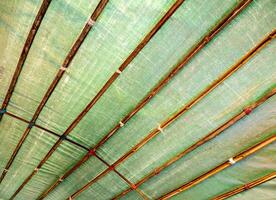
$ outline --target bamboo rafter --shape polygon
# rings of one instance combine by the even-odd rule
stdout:
[[[163,200],[168,199],[184,191],[189,189],[194,186],[198,184],[212,176],[220,172],[229,167],[235,163],[240,161],[251,155],[256,152],[262,149],[272,143],[276,141],[276,132],[274,135],[257,144],[246,150],[237,155],[230,159],[221,164],[207,172],[189,182],[170,192],[166,194],[159,198],[159,200]]]
[[[188,110],[209,93],[214,89],[223,81],[228,77],[234,73],[238,69],[237,67],[233,67],[225,74],[217,80],[210,86],[196,97],[191,102],[184,106],[181,110],[164,122],[159,127],[155,129],[146,137],[136,145],[129,151],[121,157],[115,162],[111,165],[112,167],[111,169],[107,169],[99,174],[95,178],[90,181],[77,191],[71,195],[68,199],[73,198],[77,196],[107,174],[124,161],[129,157],[139,150],[143,146],[153,138],[160,133],[160,128],[163,129],[170,125],[173,122],[180,116]],[[244,9],[253,1],[242,1],[239,5],[228,14],[208,35],[204,37],[202,41],[188,54],[190,58],[197,53],[200,49],[216,35],[232,20]],[[187,63],[186,57],[184,62]]]
[[[5,113],[10,100],[14,90],[19,77],[21,73],[22,69],[27,57],[32,44],[38,30],[47,10],[51,2],[51,0],[43,0],[43,1],[38,12],[30,30],[24,45],[20,56],[14,73],[7,92],[6,94],[0,110],[2,111],[0,115],[0,122],[2,118],[4,113]],[[2,180],[2,176],[0,179],[0,184]]]
[[[260,185],[273,179],[276,178],[276,171],[275,171],[271,173],[258,179],[246,184],[239,187],[235,189],[220,195],[212,199],[215,200],[223,200],[240,193],[248,190]]]

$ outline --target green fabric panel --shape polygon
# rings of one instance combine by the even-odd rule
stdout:
[[[13,150],[16,146],[16,145],[24,131],[27,126],[25,123],[14,119],[6,115],[4,115],[1,121],[0,136],[1,136],[0,143],[0,158],[1,158],[0,162],[0,166],[1,174],[4,169],[9,159],[13,152]]]
[[[40,170],[23,189],[19,194],[17,198],[24,199],[35,199],[53,184],[66,170],[72,167],[74,163],[75,163],[85,155],[86,151],[85,151],[66,141],[64,141],[60,146],[53,154],[48,161],[44,164]],[[53,144],[48,146],[50,147],[54,145]],[[44,157],[46,154],[44,152]],[[43,159],[41,158],[39,161]]]
[[[182,6],[168,22],[145,48],[136,58],[125,72],[124,71],[108,92],[102,98],[94,108],[80,124],[80,126],[72,133],[72,137],[79,139],[84,143],[94,145],[129,112],[133,109],[136,105],[161,79],[176,63],[176,61],[188,51],[218,20],[228,11],[233,8],[236,2],[226,2],[222,4],[216,0],[211,4],[207,1],[186,1]],[[207,18],[216,13],[214,18],[203,23],[202,15]],[[150,124],[144,126],[147,128],[152,122],[157,123],[152,119]],[[193,7],[193,10],[188,9],[188,7]],[[116,140],[114,148],[118,144]],[[196,23],[190,20],[195,19]],[[203,25],[199,28],[199,24]],[[113,146],[110,150],[113,151]],[[134,130],[132,133],[136,134]]]
[[[67,197],[68,197],[79,189],[86,183],[87,183],[107,168],[102,162],[97,159],[93,157],[92,157],[87,161],[82,165],[82,166],[66,179],[53,191],[44,199],[55,200],[63,200]]]
[[[56,142],[57,138],[41,130],[34,127],[31,131],[29,135],[22,146],[6,176],[0,186],[1,199],[2,198],[6,199],[10,198],[17,189],[23,182],[33,171],[44,156],[50,149],[52,145]],[[22,128],[26,128],[26,124],[22,124],[21,127],[14,131],[15,136],[21,136],[23,132]],[[17,145],[18,140],[13,141],[15,147],[16,143]],[[9,151],[13,151],[14,147],[9,149]],[[15,119],[10,119],[11,122]],[[22,199],[21,197],[17,199]],[[13,139],[13,137],[10,138]],[[22,198],[25,199],[27,198]]]
[[[97,1],[87,1],[84,3],[79,3],[83,0],[68,0],[64,1],[52,1],[38,31],[38,32],[29,53],[24,66],[13,95],[11,99],[11,103],[8,109],[13,112],[27,119],[31,118],[41,100],[66,56],[88,18],[97,4]]]
[[[275,96],[250,115],[225,131],[220,135],[206,144],[198,148],[175,163],[154,178],[153,178],[141,186],[141,189],[145,192],[155,197],[169,191],[194,178],[223,162],[233,156],[260,141],[261,141],[270,136],[275,135],[275,109],[269,109],[275,107],[276,103],[276,98]],[[186,135],[189,131],[182,130],[185,135],[186,143],[182,138],[183,144],[187,143],[187,147],[183,147],[182,150],[186,149],[189,146],[193,144],[194,137],[200,137],[200,133],[194,132],[192,134]],[[169,140],[167,133],[165,137]],[[171,136],[175,132],[170,132]],[[173,151],[173,146],[170,147]],[[140,162],[144,162],[141,159]]]
[[[132,180],[138,181],[145,173],[150,171],[162,163],[175,155],[183,149],[189,146],[194,142],[203,137],[213,130],[215,129],[238,113],[251,102],[255,101],[261,96],[270,88],[275,85],[276,70],[274,70],[276,65],[275,60],[273,56],[273,50],[276,46],[276,42],[273,42],[273,44],[269,45],[245,66],[233,76],[226,80],[224,84],[220,86],[193,108],[181,117],[173,124],[164,130],[164,132],[160,134],[146,145],[132,157],[125,162],[117,169]],[[259,69],[262,68],[262,73],[256,74],[257,69]],[[272,126],[274,124],[271,120],[266,126]],[[274,63],[273,65],[263,65],[263,63]],[[271,110],[272,114],[275,114],[275,111]],[[258,131],[258,126],[254,128]]]
[[[101,148],[99,152],[104,159],[111,163],[115,161],[148,134],[156,126],[178,110],[182,106],[198,94],[240,59],[245,54],[264,38],[273,28],[276,24],[268,20],[276,13],[266,14],[267,18],[252,18],[251,14],[256,13],[256,8],[260,12],[267,13],[272,1],[260,1],[251,6],[239,17],[221,34],[210,44],[177,75],[177,77],[148,104],[128,123]],[[219,104],[225,104],[229,116],[231,116],[229,109],[233,106],[240,106],[241,101],[245,105],[250,102],[245,100],[250,97],[254,99],[262,94],[275,83],[275,60],[273,56],[273,50],[276,47],[271,44],[268,50],[265,49],[260,53],[264,58],[257,59],[258,55],[254,59],[257,63],[249,67],[245,66],[238,72],[239,76],[230,82],[229,81],[217,90],[215,97],[223,98]],[[196,109],[195,113],[200,113],[204,119],[206,125],[204,126],[205,130],[211,130],[220,120],[224,121],[227,116],[219,116],[219,119],[214,119],[215,124],[209,123],[203,114],[214,115],[213,110],[217,112],[216,106],[217,101],[212,108],[209,108],[210,100],[205,103],[206,109],[213,109],[207,113],[205,106],[200,110]],[[247,27],[246,31],[252,35],[252,37],[241,37],[245,29],[244,24],[252,23],[252,26]],[[244,81],[248,83],[241,88],[240,84],[244,84]],[[242,97],[239,96],[242,95],[241,90],[246,94]],[[233,107],[233,113],[238,111]],[[233,43],[232,37],[237,41]],[[269,63],[269,65],[263,65],[263,63]],[[197,125],[193,123],[195,130]],[[178,130],[177,134],[182,135]],[[247,70],[243,74],[242,70]],[[196,119],[200,116],[194,116]],[[220,96],[225,93],[224,97]],[[262,71],[258,70],[262,67]],[[236,103],[230,102],[234,100]]]
[[[23,1],[13,0],[5,0],[0,2],[0,58],[0,105],[3,102],[15,69],[20,55],[29,31],[32,25],[33,21],[40,6],[41,0],[27,0]]]
[[[167,0],[153,1],[146,3],[142,0],[131,1],[119,0],[108,2],[104,11],[89,34],[86,40],[80,49],[68,71],[61,81],[49,102],[46,109],[42,113],[40,119],[42,125],[46,125],[57,131],[64,131],[69,125],[92,99],[121,64],[165,13],[175,0]],[[117,110],[118,100],[122,101],[126,96],[116,96],[112,97],[114,103],[108,102],[101,100],[85,118],[75,130],[74,134],[77,138],[81,137],[84,142],[90,143],[91,137],[87,138],[87,134],[94,136],[102,128],[104,122],[114,124],[114,120],[111,120],[110,113],[115,116],[122,116]],[[111,125],[105,124],[105,130],[109,129]],[[104,95],[105,99],[111,95]],[[103,113],[108,111],[108,114]]]
[[[228,199],[231,200],[242,200],[255,199],[270,200],[274,198],[275,198],[276,194],[276,189],[275,191],[276,185],[276,180],[274,177],[274,179],[247,191],[244,192],[236,195]]]
[[[142,198],[141,195],[140,195],[135,191],[132,190],[132,191],[127,194],[121,198],[119,199],[126,200],[130,200],[128,199],[135,200],[143,200],[143,196]]]
[[[128,186],[115,172],[111,172],[103,178],[101,179],[86,190],[82,193],[81,193],[77,199],[79,200],[96,199],[102,200],[107,199],[111,199],[114,195],[119,193],[125,190]]]
[[[273,143],[256,153],[246,159],[215,175],[206,180],[199,184],[177,195],[173,199],[178,200],[187,199],[200,200],[211,199],[211,198],[221,194],[227,192],[254,180],[269,174],[275,171],[276,167],[276,159],[275,155],[276,151],[276,143]],[[259,198],[257,196],[254,198],[238,198],[244,195],[238,195],[234,198],[228,198],[230,199],[262,199],[260,200],[270,199],[272,200],[274,198],[268,198],[274,193],[272,187],[271,188],[272,190],[265,195],[266,189],[259,193]],[[247,191],[250,193],[251,190]]]

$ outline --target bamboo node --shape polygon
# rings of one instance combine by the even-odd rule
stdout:
[[[231,158],[228,160],[231,165],[233,165],[237,162],[232,158]]]

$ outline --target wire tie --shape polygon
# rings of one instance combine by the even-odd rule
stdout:
[[[232,158],[231,158],[228,160],[231,165],[233,165],[237,162]]]
[[[7,112],[8,111],[4,108],[5,109],[0,109],[0,114],[3,114]]]
[[[39,168],[35,168],[34,171],[38,172],[39,170]]]
[[[93,26],[96,22],[90,18],[89,19],[87,23],[89,26]]]
[[[96,154],[95,150],[94,149],[90,149],[92,150],[89,150],[88,155],[91,156],[95,156]]]
[[[163,128],[162,130],[161,125],[159,125],[157,129],[161,132],[163,132]]]
[[[109,168],[110,171],[112,171],[116,168],[115,167],[114,165],[110,165]]]
[[[118,70],[117,68],[116,73],[121,74],[122,72],[119,68]]]
[[[72,200],[72,197],[70,195],[69,200]]]
[[[252,112],[252,108],[248,107],[249,108],[246,108],[242,111],[244,111],[246,115],[248,115]]]
[[[63,180],[60,176],[59,181],[60,182],[64,181]]]
[[[121,120],[119,123],[120,127],[123,127],[124,125],[124,124]]]
[[[61,66],[60,69],[62,71],[66,71],[68,69],[65,67]]]
[[[64,140],[68,137],[64,134],[60,136],[61,141],[62,140]]]
[[[28,128],[32,128],[35,124],[35,122],[31,122],[28,124]]]
[[[8,172],[9,170],[8,169],[4,169],[4,172]]]

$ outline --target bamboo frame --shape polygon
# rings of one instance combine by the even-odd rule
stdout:
[[[43,1],[38,12],[30,30],[24,45],[20,56],[14,73],[7,92],[6,94],[3,102],[1,108],[1,109],[4,113],[6,110],[12,95],[23,67],[32,44],[38,30],[47,10],[51,2],[51,0],[43,0]],[[0,123],[3,116],[3,114],[0,114]],[[1,175],[0,182],[0,184],[2,180],[2,176]]]
[[[36,124],[33,126],[42,130],[51,135],[55,136],[59,138],[62,136],[58,134],[53,131],[50,130],[46,128]],[[84,145],[72,140],[68,138],[65,138],[65,140],[74,145],[77,146],[82,149],[86,151],[89,151],[89,148],[85,146]],[[7,111],[5,114],[15,119],[19,120],[28,124],[30,123],[29,121],[12,113]]]
[[[176,2],[153,28],[145,37],[140,43],[121,65],[118,70],[114,73],[97,94],[86,107],[78,116],[69,126],[58,141],[56,142],[29,177],[26,178],[26,179],[14,194],[11,199],[13,199],[37,172],[36,168],[37,169],[40,169],[41,167],[49,158],[62,142],[66,137],[77,125],[86,114],[96,103],[105,92],[117,78],[123,70],[127,68],[128,65],[138,54],[146,45],[150,40],[170,17],[180,6],[185,0],[177,0]],[[64,73],[64,68],[67,68],[75,54],[91,27],[88,22],[85,27],[69,53],[64,62],[64,63],[49,88],[46,94],[34,115],[32,122],[34,123],[45,104]],[[91,18],[92,21],[95,21],[109,0],[101,0],[101,1],[92,15]],[[31,128],[27,128],[22,138],[19,143],[20,147],[16,148],[17,152],[18,152],[23,142],[29,133]]]
[[[276,93],[276,88],[274,88],[257,101],[251,104],[230,119],[219,127],[214,130],[186,149],[172,158],[170,159],[160,166],[151,171],[150,173],[143,178],[137,182],[135,184],[137,188],[150,179],[158,175],[164,170],[168,167],[175,163],[177,161],[196,149],[211,140],[219,135],[227,129],[232,126],[239,121],[249,114],[249,112],[251,112],[264,103],[271,97],[275,95]],[[129,188],[124,191],[112,199],[116,200],[124,196],[133,189]]]
[[[267,175],[255,180],[251,182],[241,186],[235,189],[220,195],[212,199],[213,200],[223,200],[233,196],[240,193],[248,190],[260,185],[273,179],[276,178],[276,171],[273,172]]]
[[[136,145],[129,151],[115,162],[111,165],[112,169],[107,169],[90,181],[77,191],[71,195],[68,199],[74,198],[88,188],[98,180],[107,174],[113,169],[120,164],[136,152],[141,148],[148,142],[153,138],[160,133],[160,128],[163,129],[170,125],[173,122],[180,116],[188,110],[203,98],[220,84],[224,80],[238,69],[235,65],[232,69],[228,70],[226,74],[216,81],[204,91],[201,93],[194,99],[189,103],[183,107],[180,111],[168,119],[164,122],[159,127],[155,129],[146,137]],[[251,0],[244,0],[229,14],[206,36],[192,50],[171,72],[162,82],[162,84],[165,79],[165,83],[169,81],[171,77],[175,75],[190,59],[210,41],[228,24],[244,9],[253,1]],[[91,149],[95,152],[93,147],[93,149]]]
[[[166,194],[159,198],[159,200],[163,200],[168,199],[200,183],[210,177],[214,175],[231,166],[232,165],[230,161],[228,160],[214,168],[198,177],[189,182],[170,192]],[[234,162],[238,162],[249,156],[265,147],[270,144],[276,141],[276,135],[274,135],[270,137],[259,143],[244,151],[237,155],[232,158]]]
[[[47,90],[47,91],[38,106],[33,116],[29,125],[24,132],[12,154],[1,176],[0,182],[3,180],[8,170],[12,164],[15,158],[23,144],[26,138],[29,134],[37,119],[40,113],[44,107],[53,92],[64,74],[66,69],[68,68],[71,62],[79,48],[91,29],[93,25],[88,21],[82,30],[80,34],[67,55],[61,67],[57,73],[54,79]],[[109,0],[101,0],[96,8],[93,12],[89,20],[91,20],[96,21],[99,16],[103,10],[108,1]],[[12,196],[11,200],[12,199],[16,196],[17,192],[16,190],[16,193]],[[26,185],[26,181],[29,177],[22,183]],[[36,171],[32,173],[33,175],[37,173],[37,171]],[[21,188],[22,184],[20,187]]]

